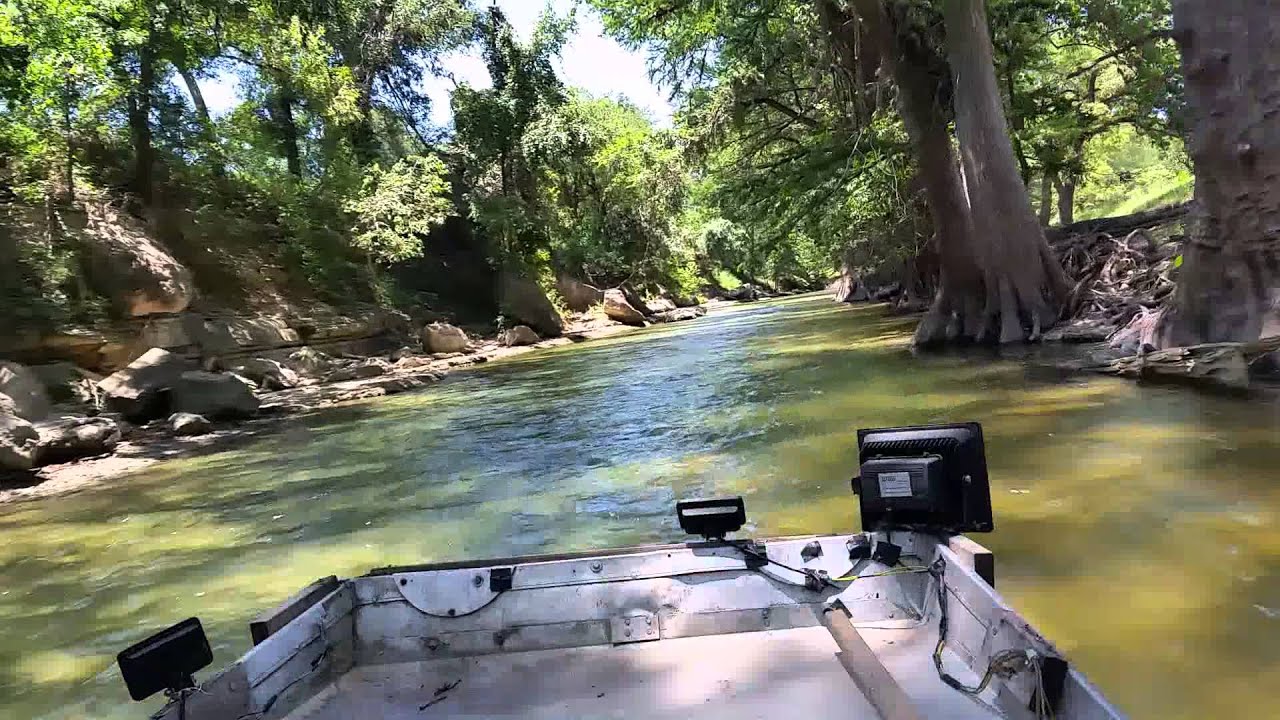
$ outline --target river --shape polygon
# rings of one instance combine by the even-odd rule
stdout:
[[[974,419],[986,427],[997,531],[977,538],[997,553],[997,587],[1134,718],[1257,717],[1273,713],[1280,673],[1280,406],[1096,377],[1069,377],[987,351],[915,358],[908,349],[910,323],[870,307],[839,306],[811,297],[736,307],[696,321],[534,354],[457,373],[430,390],[347,407],[293,422],[262,440],[237,450],[168,462],[102,489],[0,508],[0,718],[141,718],[153,707],[131,706],[114,666],[114,654],[149,631],[194,614],[203,619],[220,666],[249,648],[247,619],[318,576],[357,574],[382,565],[678,540],[672,503],[683,496],[744,494],[752,533],[759,536],[855,530],[858,508],[846,481],[856,468],[857,427]]]

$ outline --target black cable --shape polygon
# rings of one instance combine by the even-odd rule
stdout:
[[[1010,660],[1026,656],[1023,651],[1007,649],[996,654],[989,658],[987,667],[978,684],[973,686],[967,686],[944,670],[942,658],[945,647],[948,628],[946,589],[944,578],[946,564],[944,559],[940,556],[930,567],[929,572],[937,581],[939,609],[939,639],[933,655],[933,660],[937,673],[943,682],[954,689],[967,695],[976,696],[982,693],[987,687],[999,668],[1006,668]]]
[[[733,541],[729,543],[747,557],[777,566],[808,578],[815,578],[824,585],[839,590],[844,589],[827,577],[813,572],[795,568],[786,564],[768,557],[767,552],[762,554],[745,544],[749,541]],[[809,588],[809,584],[798,585]]]
[[[284,695],[289,689],[311,676],[317,669],[321,662],[325,660],[329,653],[329,649],[327,645],[325,649],[312,662],[309,670],[287,684],[264,703],[262,709],[258,711],[253,711],[240,716],[235,720],[243,720],[253,717],[260,717],[266,715],[271,709],[280,697]]]

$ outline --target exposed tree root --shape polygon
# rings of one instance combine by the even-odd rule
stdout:
[[[1045,232],[1050,241],[1043,255],[1044,275],[1040,288],[1019,287],[1006,276],[997,282],[994,291],[974,298],[971,293],[951,292],[944,282],[916,329],[915,344],[926,347],[968,342],[1021,342],[1041,339],[1089,342],[1113,338],[1120,348],[1134,352],[1152,341],[1160,310],[1175,288],[1171,275],[1182,247],[1180,241],[1155,242],[1160,226],[1181,221],[1187,209],[1183,204],[1128,216],[1084,221],[1064,229],[1083,229],[1087,232],[1065,233],[1060,227]],[[864,299],[859,290],[875,302],[887,302],[904,311],[921,309],[903,292],[901,283],[889,282],[884,273],[861,274],[846,268],[839,283],[832,286],[839,299],[850,302]],[[1052,312],[1049,297],[1061,301],[1061,312]]]
[[[1159,381],[1180,381],[1225,390],[1240,391],[1249,388],[1249,367],[1256,360],[1280,349],[1280,336],[1275,336],[1249,343],[1212,343],[1152,351],[1118,359],[1093,369],[1103,372],[1137,379]]]

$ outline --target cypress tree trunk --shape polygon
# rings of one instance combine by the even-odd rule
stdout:
[[[918,56],[929,51],[925,48],[900,42],[897,31],[880,0],[855,0],[854,5],[871,39],[875,42],[883,64],[898,86],[898,108],[916,152],[922,182],[934,224],[940,261],[939,291],[930,310],[918,325],[915,340],[918,344],[929,345],[980,333],[981,304],[975,301],[983,280],[973,250],[969,212],[947,126],[948,120],[940,89],[946,78],[936,75],[937,68],[946,67],[941,58]]]
[[[1074,196],[1076,188],[1076,184],[1072,178],[1068,177],[1067,179],[1058,181],[1056,185],[1058,211],[1060,224],[1065,225],[1074,223]]]
[[[954,85],[955,124],[970,211],[975,252],[982,271],[983,339],[997,338],[1003,344],[1036,338],[1042,330],[1056,322],[1061,303],[1070,290],[1067,280],[1045,239],[1020,176],[1005,118],[993,63],[993,52],[982,0],[944,0],[947,51]]]
[[[1040,181],[1040,194],[1038,210],[1038,220],[1042,227],[1047,227],[1050,223],[1052,212],[1051,206],[1053,194],[1052,178],[1046,170],[1041,176]]]
[[[1274,322],[1273,295],[1280,286],[1280,183],[1280,34],[1280,14],[1269,0],[1174,0],[1174,37],[1181,50],[1189,128],[1189,150],[1194,163],[1196,203],[1176,295],[1156,338],[1165,347],[1219,341],[1250,341],[1258,338],[1270,317]]]

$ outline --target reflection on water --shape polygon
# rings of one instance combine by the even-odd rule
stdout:
[[[822,299],[800,299],[735,309],[699,321],[523,358],[465,373],[427,392],[355,406],[294,424],[246,449],[167,464],[98,491],[0,509],[0,718],[138,717],[114,670],[114,653],[150,630],[193,614],[204,619],[221,665],[248,649],[247,619],[318,576],[352,574],[389,564],[619,545],[679,538],[671,506],[678,496],[746,494],[754,534],[767,535],[856,529],[856,503],[848,491],[857,427],[974,419],[986,424],[998,532],[981,539],[998,553],[998,586],[1133,717],[1257,716],[1271,712],[1280,672],[1280,416],[1274,406],[1096,378],[1059,379],[987,353],[912,358],[907,347],[909,324],[871,309],[834,306]]]

